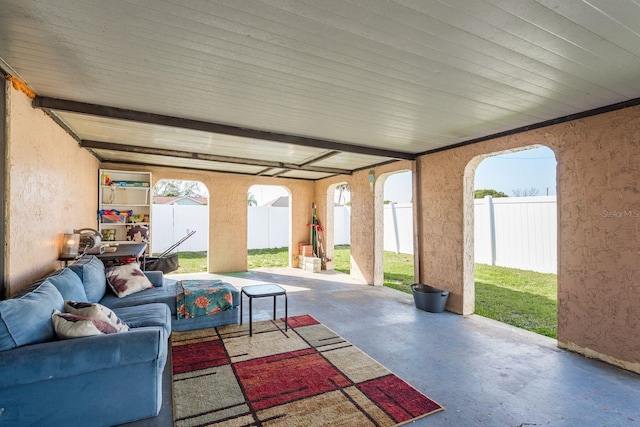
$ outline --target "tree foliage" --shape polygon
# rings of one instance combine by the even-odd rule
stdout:
[[[248,193],[247,202],[248,206],[257,206],[257,201],[254,195],[250,192]]]
[[[536,196],[539,194],[539,190],[537,188],[532,187],[530,188],[513,189],[512,192],[514,196],[515,197],[529,197]]]
[[[508,197],[508,195],[502,192],[492,189],[479,189],[474,191],[474,198],[477,199],[483,198],[486,196],[491,196],[495,198],[504,197]]]
[[[173,180],[160,180],[154,187],[154,192],[156,196],[173,197],[208,197],[208,193],[205,186],[201,183],[197,181]]]
[[[340,206],[346,205],[347,201],[347,196],[350,192],[350,188],[348,184],[344,183],[337,185],[336,190],[337,190],[339,194],[338,193],[337,205]]]

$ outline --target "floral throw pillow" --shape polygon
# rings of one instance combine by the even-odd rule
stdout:
[[[91,336],[95,335],[110,334],[117,333],[116,328],[108,322],[101,320],[77,315],[69,313],[62,313],[55,309],[51,319],[57,336],[62,339],[67,339]]]
[[[108,283],[115,293],[120,298],[147,289],[153,288],[153,285],[146,276],[140,269],[138,263],[129,263],[127,264],[106,268],[106,275]]]
[[[129,331],[128,325],[121,320],[112,310],[100,304],[94,303],[69,301],[65,301],[64,306],[65,312],[85,317],[106,321],[116,328],[117,332]]]

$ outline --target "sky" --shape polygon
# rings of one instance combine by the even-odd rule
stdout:
[[[475,172],[474,189],[492,189],[503,192],[510,197],[514,197],[514,190],[537,189],[539,196],[556,195],[556,160],[553,151],[546,147],[532,149],[488,157],[481,162]],[[399,203],[411,203],[411,173],[406,172],[392,175],[385,181],[385,199]]]
[[[556,160],[553,151],[546,147],[532,149],[488,157],[481,162],[476,170],[474,189],[493,189],[504,193],[511,197],[515,196],[513,191],[536,188],[539,196],[556,195]],[[410,203],[412,199],[412,180],[410,171],[390,175],[385,182],[384,199],[398,203]],[[256,185],[249,190],[255,197],[259,206],[280,196],[289,195],[283,187],[277,186],[264,186]]]
[[[283,186],[263,185],[255,185],[249,188],[249,192],[254,195],[258,206],[260,206],[277,198],[281,196],[288,196],[289,194],[287,190]]]
[[[510,197],[514,197],[513,190],[536,188],[539,196],[556,195],[556,159],[552,150],[546,147],[533,149],[489,157],[482,161],[476,170],[475,189],[492,189],[506,193]]]

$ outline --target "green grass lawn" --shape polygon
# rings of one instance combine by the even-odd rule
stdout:
[[[480,264],[475,264],[475,288],[476,292],[475,313],[514,326],[557,339],[557,276],[553,274],[546,274],[523,270]],[[413,256],[385,251],[384,258],[384,285],[407,293],[411,294],[411,285],[414,281]],[[335,270],[349,274],[349,246],[336,246],[335,251]]]
[[[260,267],[288,267],[288,248],[277,248],[275,249],[257,249],[248,251],[248,269],[252,269]],[[208,270],[207,265],[207,252],[185,252],[181,251],[179,254],[179,269],[173,272],[173,274],[186,273],[205,272]]]
[[[179,268],[175,271],[171,274],[185,273],[206,272],[208,271],[207,264],[207,252],[205,251],[203,252],[179,252],[178,261],[179,259]]]
[[[557,276],[553,274],[546,274],[481,264],[475,264],[475,284],[476,290],[475,313],[490,318],[557,339]],[[411,294],[411,285],[414,281],[413,256],[385,251],[384,258],[384,285],[407,293]],[[283,248],[270,249],[248,250],[248,268],[267,267],[288,267],[288,248]],[[180,268],[174,273],[201,272],[207,271],[207,252],[179,252]],[[348,274],[350,271],[350,248],[347,244],[334,247],[334,270]]]
[[[479,264],[475,264],[475,280],[476,290],[475,313],[487,317],[550,337],[557,338],[557,276],[553,274],[546,274],[529,271]]]
[[[288,248],[265,249],[254,249],[248,251],[248,257],[247,261],[248,265],[248,269],[252,269],[260,267],[288,267],[289,263],[288,258]]]
[[[334,270],[347,274],[349,274],[350,270],[350,245],[335,245],[334,248],[334,259],[333,257],[334,265]]]

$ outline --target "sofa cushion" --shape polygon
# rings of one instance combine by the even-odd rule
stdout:
[[[64,307],[65,312],[81,316],[88,317],[108,322],[115,327],[118,332],[128,331],[129,329],[128,325],[121,320],[112,310],[98,303],[94,303],[71,301],[65,301]]]
[[[158,326],[163,328],[167,338],[171,335],[171,315],[167,305],[159,303],[151,303],[137,306],[114,309],[114,312],[125,322],[130,326],[131,330],[135,330],[137,328],[153,326]]]
[[[80,260],[69,267],[74,273],[78,275],[81,280],[89,302],[98,302],[104,295],[106,291],[107,282],[105,274],[105,267],[101,260],[92,255],[83,257]]]
[[[115,293],[119,298],[148,289],[153,288],[153,285],[139,267],[138,263],[129,263],[127,264],[106,268],[106,275],[108,283]]]
[[[111,334],[119,332],[112,324],[107,321],[97,319],[78,315],[70,313],[65,313],[55,310],[51,318],[57,336],[62,339],[67,339],[83,337],[106,334]]]
[[[51,315],[55,309],[63,310],[64,301],[58,289],[52,284],[45,281],[35,290],[21,297],[0,301],[0,350],[6,350],[25,345],[55,340],[56,335],[51,320]]]
[[[87,301],[87,297],[81,280],[74,272],[67,268],[65,268],[58,274],[48,277],[45,281],[54,285],[58,290],[64,300]]]
[[[153,303],[163,303],[169,306],[172,315],[175,315],[176,303],[176,293],[175,284],[170,284],[162,287],[157,287],[133,294],[127,296],[123,298],[119,298],[111,292],[108,292],[100,302],[101,304],[113,309],[125,307],[136,306]]]
[[[162,271],[153,271],[146,270],[144,273],[150,281],[154,287],[160,287],[164,285],[164,276]]]

